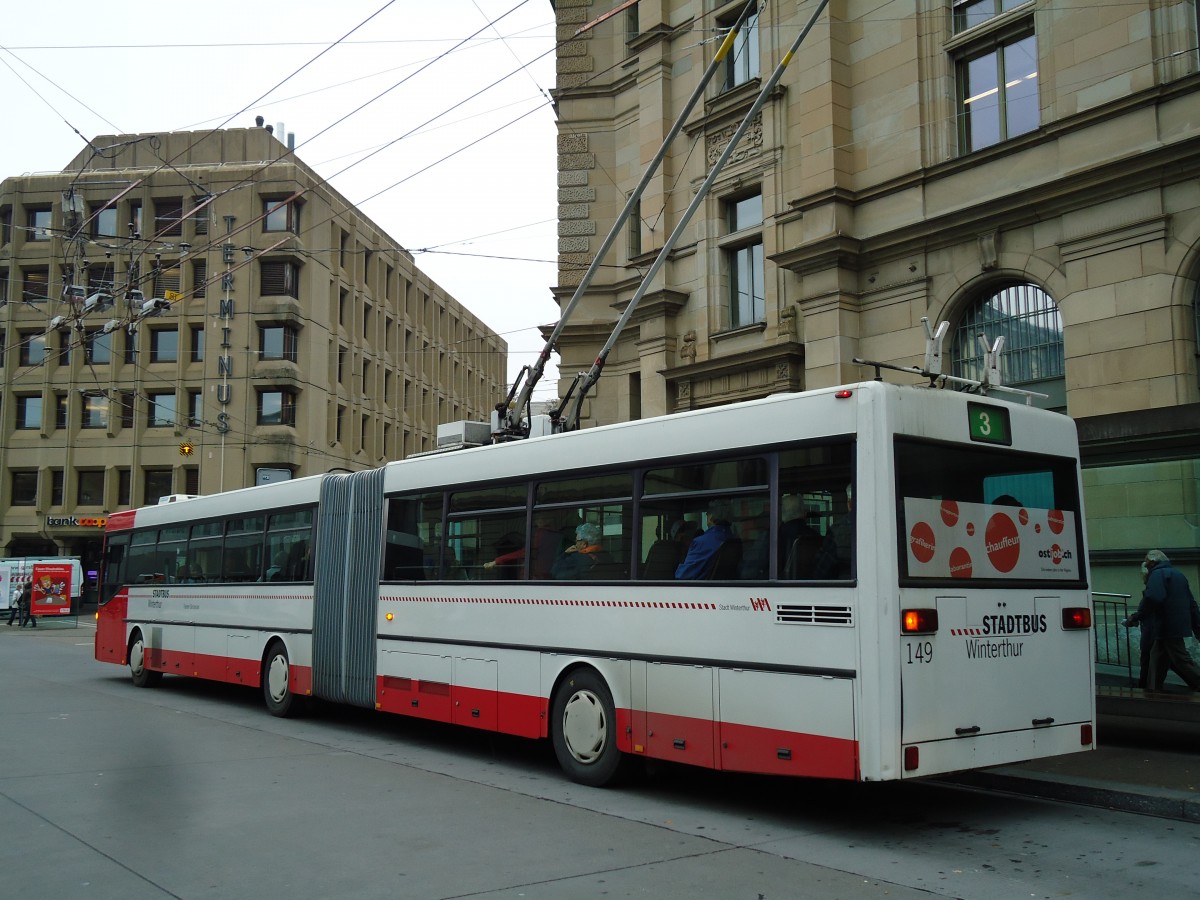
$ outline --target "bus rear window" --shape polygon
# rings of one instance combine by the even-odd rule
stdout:
[[[907,583],[947,580],[978,583],[1022,581],[1081,582],[1085,576],[1081,519],[1075,459],[1026,454],[998,449],[932,443],[898,438],[895,442],[900,574]]]

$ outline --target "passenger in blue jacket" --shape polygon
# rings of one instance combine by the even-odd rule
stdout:
[[[1200,669],[1190,655],[1183,641],[1190,635],[1200,636],[1200,612],[1185,576],[1171,565],[1167,555],[1160,550],[1149,550],[1142,565],[1146,587],[1137,612],[1130,620],[1137,619],[1150,626],[1152,641],[1147,688],[1158,691],[1162,690],[1168,668],[1173,668],[1193,691],[1200,690]]]
[[[684,560],[676,567],[675,579],[703,579],[709,577],[716,562],[717,552],[725,543],[735,539],[731,523],[729,511],[725,503],[718,501],[712,504],[709,511],[707,529],[692,539]]]

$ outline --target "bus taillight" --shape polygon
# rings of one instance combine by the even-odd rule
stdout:
[[[905,771],[916,771],[919,767],[919,747],[915,746],[903,747],[903,762]]]
[[[1064,608],[1062,611],[1062,626],[1064,630],[1073,630],[1086,629],[1090,628],[1092,623],[1091,616],[1091,609],[1084,607],[1080,608]]]
[[[902,611],[902,634],[927,634],[936,633],[938,629],[938,614],[936,609],[907,609]]]

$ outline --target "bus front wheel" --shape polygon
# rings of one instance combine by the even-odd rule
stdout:
[[[578,669],[567,676],[556,692],[552,706],[551,739],[560,766],[573,781],[590,786],[599,787],[611,783],[618,775],[622,766],[622,754],[616,746],[616,715],[611,693],[602,677],[592,669]]]
[[[144,639],[141,631],[135,631],[131,639],[128,654],[128,663],[133,684],[140,688],[157,686],[161,681],[163,672],[146,668],[146,655]]]
[[[278,640],[270,644],[264,660],[262,679],[262,687],[265,704],[271,714],[278,717],[289,717],[299,712],[300,700],[290,689],[290,665],[286,647]]]

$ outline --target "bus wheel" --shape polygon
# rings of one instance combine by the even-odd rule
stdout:
[[[273,641],[267,651],[263,666],[262,687],[265,704],[271,714],[278,717],[289,717],[299,712],[300,700],[291,692],[289,683],[290,665],[285,646],[279,641]]]
[[[145,666],[145,646],[141,631],[135,631],[132,637],[128,652],[128,663],[133,684],[140,688],[157,686],[161,681],[163,672],[149,669]]]
[[[594,670],[582,668],[569,674],[560,686],[554,698],[550,726],[552,743],[560,766],[573,781],[593,787],[603,786],[613,781],[621,769],[622,755],[616,746],[616,720],[613,700],[605,682]]]

